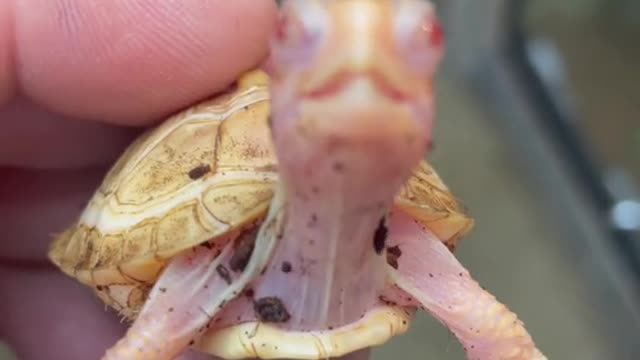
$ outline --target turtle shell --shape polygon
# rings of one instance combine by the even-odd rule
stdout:
[[[129,318],[142,304],[148,291],[169,258],[186,249],[219,238],[223,235],[252,226],[265,214],[273,194],[277,171],[267,121],[269,110],[267,76],[257,71],[242,75],[231,90],[174,115],[133,142],[110,170],[76,222],[54,239],[49,252],[50,259],[65,273],[92,287],[105,302]]]
[[[169,259],[180,252],[198,245],[223,242],[245,231],[254,231],[264,217],[274,193],[277,179],[277,163],[272,146],[268,122],[269,114],[268,76],[260,71],[251,71],[240,77],[232,90],[209,99],[174,115],[133,142],[110,170],[76,222],[54,238],[49,253],[50,259],[65,273],[94,288],[100,298],[127,318],[133,318],[142,306],[150,289]],[[422,161],[398,195],[395,204],[430,229],[451,248],[474,224],[427,161]]]

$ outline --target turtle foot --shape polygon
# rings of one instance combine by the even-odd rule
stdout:
[[[415,303],[430,313],[448,328],[460,341],[466,352],[468,359],[479,360],[497,359],[504,360],[542,360],[547,359],[537,348],[523,324],[513,312],[480,286],[441,241],[431,233],[421,227],[407,215],[399,212],[392,217],[392,230],[389,240],[389,245],[395,252],[394,265],[390,271],[391,282],[405,293],[403,298],[406,302],[407,293],[414,299]],[[393,300],[400,300],[401,292],[393,289],[387,296]]]
[[[227,250],[222,254],[216,248],[195,247],[174,258],[163,272],[151,292],[143,308],[123,338],[104,355],[103,360],[112,360],[173,359],[185,351],[205,329],[210,318],[231,298],[240,291],[243,285],[235,274],[227,271],[221,276],[224,260],[230,258],[231,252]]]
[[[273,226],[268,226],[255,238],[255,245],[260,251],[239,250],[235,243],[227,242],[221,253],[217,247],[198,246],[188,250],[172,259],[159,277],[141,311],[123,338],[105,353],[103,360],[167,360],[176,358],[197,342],[201,336],[209,328],[212,318],[223,309],[227,303],[241,294],[247,284],[262,271],[268,260],[277,238],[271,230]],[[240,268],[236,267],[239,263],[238,256],[239,252],[245,259]],[[267,220],[267,224],[274,220],[273,216]]]

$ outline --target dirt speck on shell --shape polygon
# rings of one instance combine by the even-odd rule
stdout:
[[[193,180],[196,180],[202,177],[206,174],[211,171],[211,166],[207,164],[202,164],[190,170],[188,174],[189,178]]]

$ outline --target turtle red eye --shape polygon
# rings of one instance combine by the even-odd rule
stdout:
[[[433,47],[437,47],[438,48],[443,46],[444,38],[443,31],[440,22],[436,19],[426,23],[422,25],[423,30],[429,34],[429,41]]]
[[[397,40],[401,50],[406,56],[408,61],[420,71],[426,74],[432,74],[439,62],[443,52],[444,42],[444,36],[442,27],[431,8],[428,8],[423,11],[418,11],[412,7],[406,7],[399,10],[397,19],[396,32]]]
[[[275,39],[278,43],[292,43],[294,44],[300,41],[304,38],[304,30],[299,20],[288,14],[284,13],[279,16],[277,21],[274,35]]]
[[[307,5],[301,8],[295,7],[307,3],[299,2],[290,2],[286,8],[282,9],[275,25],[274,32],[272,36],[271,59],[272,72],[276,71],[275,67],[282,68],[282,66],[288,66],[290,70],[292,66],[304,66],[305,62],[310,58],[318,42],[319,36],[323,26],[320,22],[323,18],[318,16],[309,16],[309,14],[300,10],[310,11]]]
[[[427,16],[422,22],[419,28],[417,28],[412,37],[410,44],[418,49],[439,49],[443,46],[444,38],[443,30],[439,21],[432,16]]]

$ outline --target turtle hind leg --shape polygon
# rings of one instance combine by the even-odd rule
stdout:
[[[224,308],[227,303],[239,295],[244,289],[265,267],[278,238],[275,234],[276,226],[269,226],[277,221],[278,215],[275,211],[264,224],[257,236],[254,251],[249,255],[249,260],[242,271],[232,271],[230,267],[236,251],[233,244],[229,241],[221,253],[215,248],[197,246],[174,257],[161,274],[151,291],[140,313],[123,338],[107,351],[102,360],[168,360],[178,357],[197,341],[200,335],[204,333],[211,319]]]
[[[203,247],[195,247],[172,259],[155,284],[143,308],[123,338],[105,353],[103,360],[112,360],[173,359],[184,351],[196,338],[201,328],[206,326],[211,316],[204,307],[213,308],[222,305],[225,299],[224,290],[227,296],[230,288],[241,287],[239,283],[228,282],[219,277],[215,269],[229,255],[224,253],[218,257],[215,249],[209,250]],[[207,299],[207,294],[217,294],[221,294]]]
[[[429,232],[424,230],[408,216],[399,211],[392,218],[389,237],[389,245],[394,254],[389,276],[393,285],[401,290],[394,289],[388,292],[387,297],[395,300],[404,295],[404,302],[409,294],[412,301],[430,313],[451,331],[461,343],[467,354],[468,359],[481,360],[497,359],[504,360],[546,360],[517,316],[491,294],[482,288],[439,239]]]

